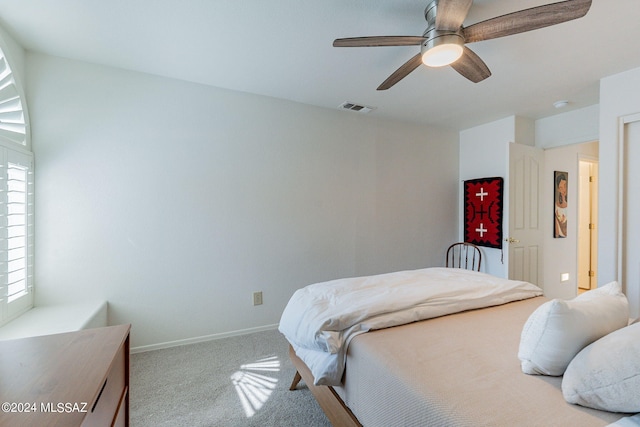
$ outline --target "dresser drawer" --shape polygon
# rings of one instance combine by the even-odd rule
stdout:
[[[125,388],[121,400],[115,419],[113,423],[113,427],[127,427],[128,417],[128,403],[127,405],[128,397],[128,388]]]
[[[102,386],[101,391],[96,400],[92,405],[82,425],[84,427],[111,426],[117,414],[118,409],[125,390],[126,380],[126,363],[125,346],[123,345],[119,350],[113,361],[112,365],[105,382]]]

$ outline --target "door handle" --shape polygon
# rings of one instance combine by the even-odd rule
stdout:
[[[510,238],[505,238],[505,241],[509,243],[519,243],[520,241],[520,240],[509,237]]]

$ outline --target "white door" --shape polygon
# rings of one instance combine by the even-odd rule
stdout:
[[[543,233],[543,227],[541,215],[541,198],[543,161],[544,157],[543,150],[521,144],[513,143],[509,145],[509,231],[506,237],[509,253],[508,264],[510,279],[529,281],[534,284],[539,284],[542,279],[541,269],[542,263]]]
[[[630,302],[630,313],[632,317],[640,317],[640,247],[638,243],[640,239],[640,197],[640,170],[638,166],[640,162],[640,119],[626,124],[625,129],[624,147],[622,147],[622,182],[623,186],[622,201],[622,215],[621,244],[621,284]]]
[[[597,181],[598,165],[596,161],[592,160],[579,160],[579,174],[578,223],[578,289],[583,290],[589,290],[597,287]]]

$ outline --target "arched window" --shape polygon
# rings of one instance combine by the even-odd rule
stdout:
[[[27,146],[28,131],[28,125],[24,108],[24,103],[22,97],[22,92],[18,87],[4,52],[0,48],[0,138],[6,141],[19,144],[23,146]]]
[[[33,307],[33,209],[34,192],[33,155],[28,150],[30,145],[28,116],[22,90],[17,84],[6,55],[0,47],[0,326]]]

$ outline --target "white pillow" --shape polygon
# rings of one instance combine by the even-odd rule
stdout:
[[[617,282],[612,282],[594,290],[586,292],[571,300],[567,301],[556,299],[544,303],[533,312],[523,327],[518,355],[523,373],[557,376],[562,375],[570,362],[577,353],[592,342],[613,331],[626,326],[628,322],[628,301]]]
[[[640,322],[616,331],[591,344],[581,351],[572,361],[566,370],[562,383],[562,392],[567,402],[606,411],[633,413],[640,412]]]

